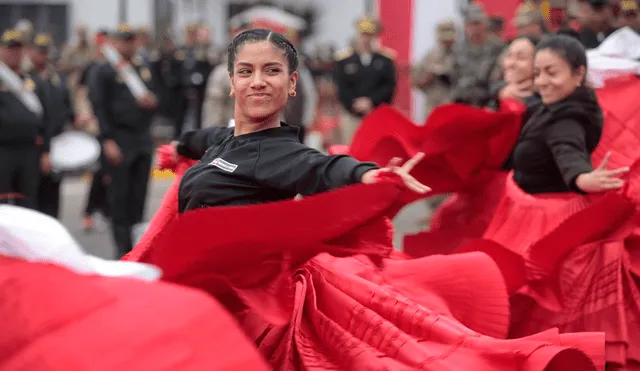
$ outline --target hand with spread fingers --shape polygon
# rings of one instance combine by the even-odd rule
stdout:
[[[418,153],[416,155],[401,166],[400,165],[402,160],[399,158],[393,158],[385,168],[368,171],[362,177],[361,182],[365,184],[371,184],[376,182],[379,174],[383,172],[392,172],[401,177],[407,187],[411,190],[418,193],[426,193],[432,190],[418,181],[413,176],[409,175],[412,170],[424,157],[424,153]]]
[[[605,191],[619,189],[623,187],[625,182],[619,177],[629,172],[629,166],[611,170],[607,170],[610,157],[610,153],[607,153],[604,159],[598,168],[588,173],[580,174],[576,179],[576,186],[585,193],[592,193],[603,192]]]

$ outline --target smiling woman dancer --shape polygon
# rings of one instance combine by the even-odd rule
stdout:
[[[346,155],[327,156],[298,142],[298,129],[280,122],[280,114],[290,96],[296,96],[297,68],[297,52],[291,43],[281,35],[265,29],[255,29],[244,32],[234,39],[229,48],[228,68],[232,87],[230,96],[236,99],[234,128],[215,127],[186,134],[177,146],[178,154],[201,161],[185,173],[180,185],[179,200],[179,211],[183,212],[204,207],[242,205],[293,199],[297,194],[309,195],[358,183],[374,183],[381,172],[393,172],[400,176],[409,188],[422,194],[430,189],[417,181],[408,173],[422,156],[418,155],[402,166],[395,160],[386,168],[378,168],[377,164],[360,162]]]

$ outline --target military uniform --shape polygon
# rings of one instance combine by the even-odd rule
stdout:
[[[149,59],[149,66],[156,83],[159,105],[158,114],[174,126],[177,120],[178,114],[178,107],[177,103],[180,97],[180,74],[183,63],[176,58],[176,53],[172,50],[155,50],[151,52]]]
[[[456,39],[456,29],[454,21],[443,21],[438,24],[436,29],[438,45],[429,51],[419,63],[414,66],[412,76],[414,86],[423,91],[425,95],[425,114],[427,117],[434,108],[440,105],[450,102],[451,96],[451,85],[454,61],[453,44]]]
[[[226,127],[229,121],[234,118],[234,99],[229,96],[231,89],[226,57],[222,63],[215,67],[207,82],[206,94],[203,106],[203,125],[208,127],[215,126]]]
[[[614,27],[610,26],[604,31],[597,31],[587,26],[583,25],[580,31],[580,40],[585,48],[586,49],[594,49],[598,47],[604,40],[607,37],[611,34],[617,30]],[[608,0],[589,0],[587,1],[593,12],[601,12],[606,10],[604,8],[613,6]]]
[[[371,100],[374,108],[384,103],[391,104],[396,85],[395,51],[383,47],[373,51],[369,54],[360,54],[353,48],[348,48],[335,54],[335,64],[334,79],[337,89],[338,99],[342,107],[342,111],[340,116],[339,135],[338,141],[343,144],[349,144],[359,126],[364,114],[355,110],[353,106],[355,101],[359,98],[367,98]],[[379,35],[381,28],[378,23],[368,18],[363,18],[357,23],[360,34]]]
[[[178,49],[175,56],[180,63],[179,80],[180,91],[179,95],[177,119],[174,133],[175,139],[179,138],[184,131],[199,129],[202,125],[202,112],[207,80],[214,67],[211,58],[209,49],[206,45],[198,44],[190,46],[184,46]],[[194,27],[197,31],[198,25],[190,25],[187,32],[194,32]]]
[[[488,103],[490,99],[489,89],[491,81],[491,75],[498,62],[498,59],[504,48],[504,44],[496,39],[487,37],[482,45],[473,45],[467,42],[461,44],[456,47],[454,61],[454,76],[452,96],[452,101],[479,107],[482,107]],[[483,10],[473,3],[469,8],[465,18],[466,22],[488,22],[487,18]]]
[[[41,110],[30,108],[20,99],[18,94],[9,90],[9,85],[0,79],[0,203],[7,203],[12,194],[18,194],[16,204],[36,210],[40,171],[41,158],[48,155],[51,136],[49,130],[48,102],[43,84],[37,77],[13,70],[24,83],[24,87],[37,96]],[[22,48],[22,43],[19,32],[10,29],[3,34],[2,41],[4,48]]]
[[[39,71],[34,68],[38,67],[34,65],[31,73],[38,76],[43,84],[43,88],[48,96],[49,111],[49,131],[51,136],[54,137],[62,133],[66,124],[75,121],[75,113],[68,88],[64,76],[58,73],[53,66],[48,65]],[[55,218],[58,218],[60,207],[60,192],[61,178],[56,174],[49,173],[42,176],[40,182],[38,198],[38,210]],[[34,40],[34,46],[41,52],[49,54],[52,43],[49,35],[43,34],[38,34]]]
[[[143,218],[154,147],[151,132],[151,124],[156,110],[142,107],[125,83],[123,73],[115,66],[103,63],[96,71],[94,90],[95,104],[94,110],[100,124],[100,139],[103,144],[110,139],[117,144],[122,155],[122,161],[116,165],[108,163],[108,173],[112,181],[107,189],[109,209],[112,225],[113,234],[120,256],[132,249],[132,227],[141,222]],[[156,90],[149,66],[132,64],[136,73],[151,92]],[[115,36],[133,42],[133,33],[124,25]]]

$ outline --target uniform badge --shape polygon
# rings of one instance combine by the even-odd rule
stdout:
[[[57,88],[61,85],[61,80],[58,74],[56,73],[54,73],[51,78],[51,81],[53,85]]]
[[[32,91],[36,88],[35,83],[31,78],[27,78],[25,81],[25,89],[29,91]]]
[[[197,48],[195,52],[195,59],[199,61],[202,61],[206,59],[206,54],[203,48]]]
[[[146,67],[145,67],[141,69],[140,74],[142,79],[147,82],[151,80],[152,76],[150,70]]]
[[[348,63],[344,68],[344,72],[348,74],[353,74],[357,72],[358,68],[358,66],[354,63]]]

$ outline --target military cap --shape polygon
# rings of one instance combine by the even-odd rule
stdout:
[[[125,23],[121,23],[118,27],[114,35],[115,38],[123,40],[130,40],[134,39],[136,35],[135,30],[131,25]]]
[[[465,12],[465,22],[470,22],[472,23],[477,22],[481,22],[488,23],[488,18],[483,8],[479,4],[471,3],[467,8]]]
[[[436,29],[437,39],[440,41],[452,41],[456,40],[457,36],[456,26],[453,20],[445,20],[437,23]]]
[[[33,42],[34,46],[43,51],[48,51],[52,45],[52,41],[51,36],[45,33],[39,33],[35,35],[34,40]]]
[[[533,24],[539,23],[543,21],[543,17],[542,13],[539,9],[527,7],[519,7],[512,21],[513,25],[518,28],[527,26]]]
[[[356,23],[357,28],[360,33],[368,34],[373,35],[378,35],[382,32],[383,28],[381,23],[376,19],[368,16],[364,16],[359,19]]]
[[[19,47],[24,45],[22,34],[20,31],[13,29],[9,29],[4,32],[2,36],[2,45],[8,47]]]
[[[638,12],[638,5],[637,0],[622,0],[620,4],[620,9],[622,12],[629,13],[634,13]]]

